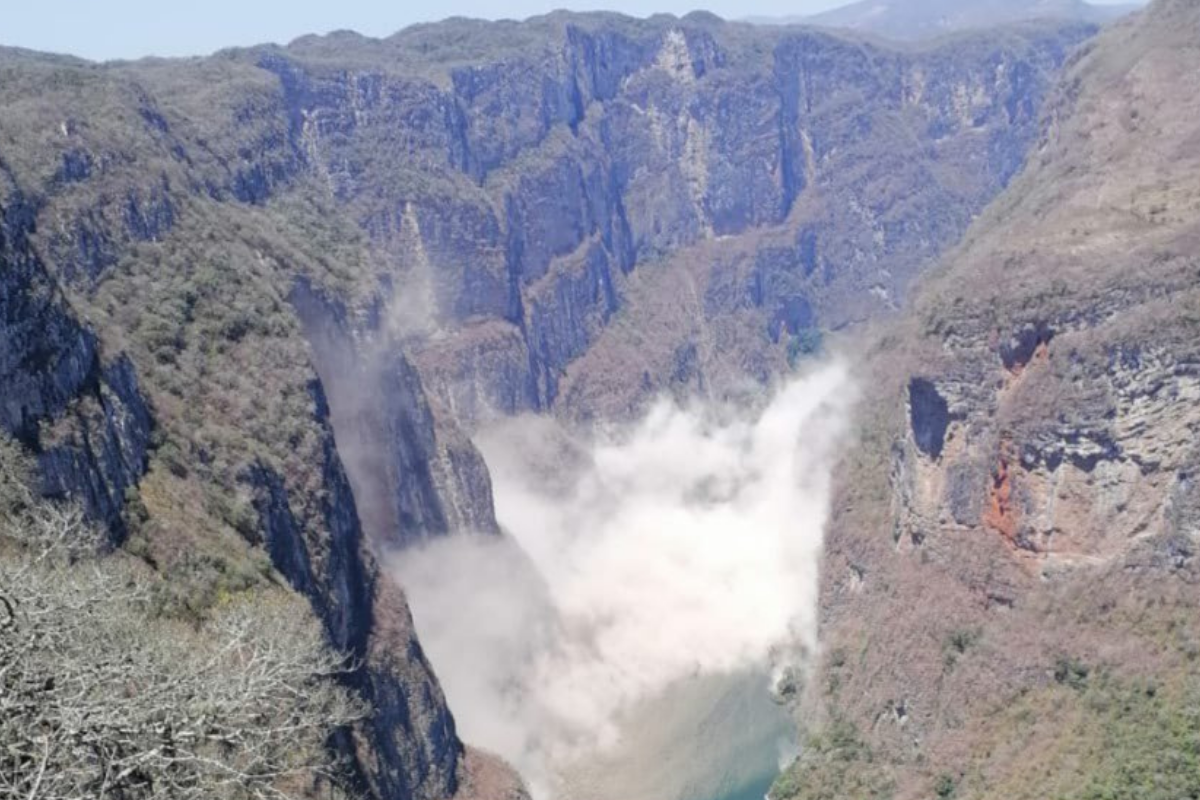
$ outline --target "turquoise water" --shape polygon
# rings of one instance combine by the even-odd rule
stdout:
[[[647,703],[625,721],[625,738],[620,748],[586,759],[585,768],[574,773],[569,797],[584,800],[761,800],[778,774],[781,753],[789,750],[796,737],[790,715],[772,699],[767,676],[753,671],[731,675],[700,676],[674,685],[659,697]]]
[[[776,774],[772,775],[748,786],[744,789],[716,800],[762,800],[770,788],[774,781]]]
[[[752,779],[738,788],[733,789],[717,797],[702,798],[705,800],[763,800],[778,776],[779,768],[774,767]]]

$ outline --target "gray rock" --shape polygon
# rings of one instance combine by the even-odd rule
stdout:
[[[914,440],[918,448],[926,455],[934,459],[940,459],[950,421],[950,415],[947,403],[932,382],[923,378],[913,378],[909,384],[909,417]]]
[[[148,405],[140,392],[133,364],[123,355],[106,365],[102,360],[95,334],[77,320],[29,242],[35,210],[18,194],[12,194],[0,210],[0,427],[38,454],[43,494],[78,501],[89,517],[107,527],[115,544],[123,539],[127,529],[122,514],[127,490],[135,486],[145,470],[153,422]],[[47,442],[44,427],[54,426],[57,434]]]

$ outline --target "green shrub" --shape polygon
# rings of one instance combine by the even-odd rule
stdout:
[[[1082,690],[1086,685],[1090,671],[1089,667],[1082,662],[1064,655],[1059,657],[1056,661],[1054,671],[1054,677],[1056,682],[1070,687],[1077,690]]]
[[[943,646],[944,662],[947,669],[951,668],[956,664],[959,657],[963,655],[976,644],[981,635],[981,631],[975,627],[970,629],[956,629],[948,635]]]
[[[823,729],[810,736],[798,759],[779,776],[768,794],[772,800],[842,800],[849,797],[858,800],[886,800],[894,795],[894,785],[880,765],[875,762],[873,753],[861,738],[856,726],[848,720],[836,718]]]

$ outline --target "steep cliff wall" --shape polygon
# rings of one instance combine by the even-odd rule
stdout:
[[[288,584],[309,598],[332,643],[359,666],[345,679],[372,709],[370,719],[338,736],[337,747],[351,759],[357,789],[378,797],[441,799],[453,795],[461,778],[463,749],[439,687],[419,647],[404,597],[377,569],[335,440],[326,390],[289,297],[299,277],[331,284],[338,280],[308,240],[318,227],[297,228],[254,209],[288,170],[262,167],[267,180],[247,196],[248,179],[259,167],[229,166],[215,139],[197,140],[193,122],[164,118],[143,90],[116,74],[55,59],[21,56],[4,84],[3,154],[6,181],[0,230],[0,357],[3,427],[38,454],[44,493],[76,500],[122,544],[158,568],[164,578],[163,612],[184,617],[203,616],[230,594]],[[261,120],[249,114],[232,134],[256,142]],[[336,267],[353,269],[354,245],[350,236]],[[418,513],[441,513],[431,498],[417,494]]]
[[[950,244],[1017,169],[1035,133],[1041,99],[1067,51],[1092,32],[1085,26],[1033,26],[992,37],[969,37],[925,50],[895,51],[800,29],[780,33],[727,24],[702,15],[637,23],[620,17],[554,15],[519,25],[484,26],[461,22],[411,29],[381,42],[345,35],[300,40],[284,49],[242,55],[280,76],[292,114],[294,144],[378,249],[388,275],[392,323],[408,334],[413,358],[435,397],[462,420],[566,404],[576,414],[623,408],[678,373],[694,384],[724,371],[762,375],[785,364],[790,341],[887,313],[898,305],[913,274]],[[671,274],[660,281],[636,276],[642,263]],[[719,353],[714,339],[738,339],[733,353]],[[648,348],[628,341],[655,324]],[[675,370],[690,352],[693,366]],[[609,334],[615,319],[626,332]]]
[[[1039,141],[1024,171],[919,290],[910,318],[878,342],[868,362],[882,399],[867,413],[863,441],[848,459],[824,582],[827,656],[807,703],[841,747],[820,738],[775,796],[814,797],[821,786],[911,796],[1083,798],[1196,791],[1197,774],[1186,740],[1197,728],[1186,709],[1194,700],[1197,584],[1196,433],[1200,424],[1196,345],[1200,178],[1195,37],[1200,33],[1200,9],[1193,1],[1161,0],[1135,20],[1109,30],[1073,58],[1047,108]]]
[[[523,24],[455,22],[414,28],[383,41],[341,34],[191,60],[99,65],[0,50],[0,154],[6,181],[0,288],[0,411],[4,428],[41,452],[46,492],[72,496],[170,580],[174,613],[202,615],[225,594],[284,580],[310,598],[332,641],[364,662],[351,680],[376,713],[338,744],[354,757],[362,787],[377,796],[431,800],[490,782],[471,775],[443,698],[417,643],[403,596],[375,567],[371,551],[457,530],[496,533],[488,475],[463,430],[492,414],[548,409],[581,415],[623,414],[660,388],[713,388],[745,377],[761,381],[819,346],[821,333],[894,311],[919,269],[949,246],[1016,170],[1036,133],[1037,109],[1067,51],[1093,32],[1085,26],[1037,26],[901,51],[803,30],[763,31],[698,15],[648,20],[556,14]],[[931,397],[947,397],[941,380],[930,376]],[[960,411],[947,402],[946,427]]]
[[[43,491],[47,496],[74,495],[94,518],[106,523],[117,545],[128,531],[122,514],[127,491],[134,488],[146,468],[152,427],[151,415],[140,392],[132,363],[122,354],[105,364],[93,331],[81,324],[29,243],[36,210],[10,185],[0,205],[0,362],[0,381],[3,385],[0,427],[38,455]]]

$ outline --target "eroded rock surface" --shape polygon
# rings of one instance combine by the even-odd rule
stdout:
[[[1038,145],[1023,172],[967,233],[963,243],[923,285],[908,319],[881,338],[869,363],[873,381],[891,386],[865,415],[863,443],[847,464],[825,572],[826,657],[813,709],[858,747],[802,762],[794,780],[913,797],[952,792],[955,797],[1083,797],[1100,785],[1119,796],[1151,772],[1178,787],[1194,785],[1194,771],[1171,766],[1179,751],[1172,741],[1139,750],[1157,728],[1130,703],[1113,719],[1089,711],[1115,697],[1134,697],[1143,679],[1173,698],[1190,697],[1195,688],[1195,617],[1184,611],[1200,600],[1195,555],[1200,529],[1194,495],[1200,425],[1197,336],[1200,169],[1195,38],[1200,32],[1200,7],[1187,0],[1159,0],[1140,16],[1108,30],[1071,61],[1047,108]]]

